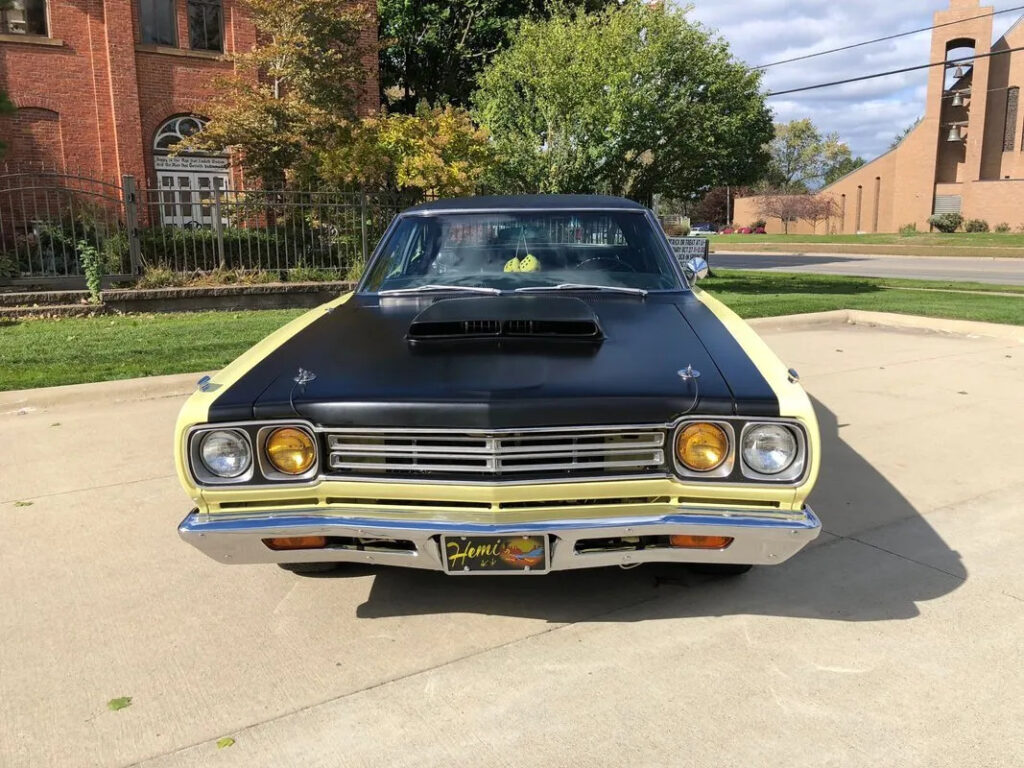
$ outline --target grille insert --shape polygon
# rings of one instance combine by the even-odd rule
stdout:
[[[526,432],[480,432],[395,430],[365,431],[332,431],[327,434],[329,469],[334,474],[404,476],[410,477],[471,475],[513,478],[529,475],[544,475],[553,477],[616,474],[643,474],[665,469],[665,431],[660,429],[627,428],[619,429],[598,428],[593,430],[538,430]]]

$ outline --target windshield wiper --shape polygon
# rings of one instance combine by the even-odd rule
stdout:
[[[378,292],[378,296],[392,296],[447,291],[472,293],[490,295],[499,295],[502,293],[499,289],[475,286],[428,284],[416,287],[399,289],[384,290]]]
[[[616,286],[608,286],[572,283],[566,283],[553,286],[545,286],[527,287],[516,289],[515,293],[542,292],[567,291],[600,291],[621,293],[645,297],[648,295],[648,291],[644,289]]]

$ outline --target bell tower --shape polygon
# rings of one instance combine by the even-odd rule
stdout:
[[[936,187],[936,211],[940,208],[940,198],[953,198],[955,190],[953,186],[980,180],[982,176],[982,162],[991,62],[989,58],[977,58],[991,53],[993,28],[993,7],[981,7],[979,0],[951,0],[950,9],[935,13],[934,23],[941,26],[933,31],[930,62],[951,62],[944,67],[933,67],[930,72],[925,120],[936,130],[936,162],[934,183]]]

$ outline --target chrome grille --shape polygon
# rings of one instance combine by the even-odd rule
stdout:
[[[333,430],[327,433],[329,468],[333,474],[407,476],[441,475],[514,476],[535,475],[562,476],[617,474],[642,474],[663,469],[665,462],[665,431],[657,428],[597,428],[575,430],[565,429],[482,432],[438,430]]]

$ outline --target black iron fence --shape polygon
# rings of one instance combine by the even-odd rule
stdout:
[[[0,174],[0,280],[22,277],[58,277],[82,275],[81,253],[87,248],[94,248],[100,254],[106,271],[113,274],[131,272],[130,246],[121,185],[89,177],[39,169],[25,169]]]
[[[155,269],[186,273],[241,269],[340,278],[357,275],[393,217],[403,209],[422,200],[422,196],[389,192],[347,192],[316,190],[235,190],[217,186],[220,179],[201,179],[207,187],[138,189],[134,177],[126,176],[116,183],[54,172],[20,170],[0,174],[0,280],[63,278],[83,275],[82,250],[93,247],[100,254],[105,274],[127,278]]]

